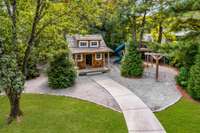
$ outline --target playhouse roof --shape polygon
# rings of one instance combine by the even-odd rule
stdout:
[[[103,52],[113,52],[113,50],[107,47],[107,46],[102,36],[98,34],[94,35],[80,35],[68,36],[67,34],[66,38],[68,42],[68,46],[70,50],[73,54],[78,53],[88,53]],[[78,41],[100,41],[99,47],[97,48],[93,48],[89,47],[85,48],[79,48],[78,45]]]

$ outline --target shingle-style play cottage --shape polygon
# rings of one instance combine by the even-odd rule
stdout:
[[[107,71],[110,60],[110,55],[109,53],[113,51],[111,49],[107,47],[103,38],[101,35],[83,35],[85,36],[79,35],[75,35],[73,36],[66,36],[68,43],[68,45],[70,52],[71,57],[75,60],[74,61],[80,72],[87,73],[85,72],[100,71]]]

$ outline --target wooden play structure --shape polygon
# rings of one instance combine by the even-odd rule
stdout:
[[[108,47],[107,46],[102,36],[100,35],[75,35],[73,36],[66,36],[66,38],[68,42],[68,44],[70,56],[74,61],[77,69],[78,67],[79,74],[84,74],[94,72],[105,72],[109,70],[110,57],[110,53],[111,53],[114,51]]]
[[[160,53],[152,53],[146,52],[145,54],[144,52],[145,58],[146,63],[147,61],[147,68],[149,66],[149,62],[152,67],[153,65],[154,59],[156,63],[156,74],[155,78],[157,82],[159,79],[159,63],[162,58],[164,58],[164,64],[165,62],[165,55]]]

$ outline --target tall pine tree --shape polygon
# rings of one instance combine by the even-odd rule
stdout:
[[[137,46],[132,43],[130,43],[129,48],[127,50],[125,55],[122,60],[121,69],[121,75],[125,77],[141,77],[143,73],[143,64],[141,56],[138,50],[137,51]]]

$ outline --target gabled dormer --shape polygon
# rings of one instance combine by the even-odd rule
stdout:
[[[79,48],[96,48],[100,47],[100,41],[98,40],[78,40],[77,43]]]

